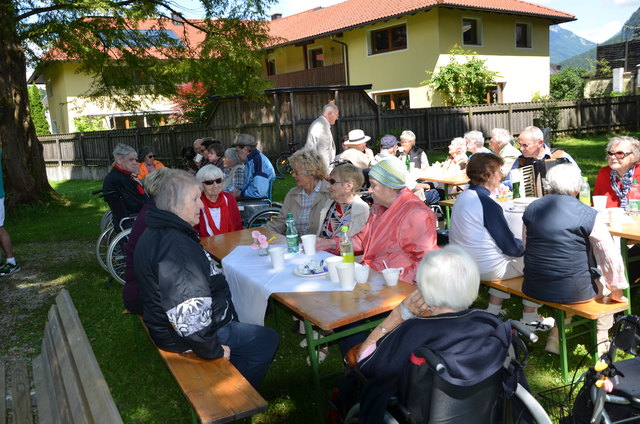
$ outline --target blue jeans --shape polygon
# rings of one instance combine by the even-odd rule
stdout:
[[[279,343],[279,336],[277,332],[270,328],[251,324],[241,323],[236,321],[232,321],[218,330],[217,335],[219,342],[224,345],[229,346],[231,353],[230,361],[253,386],[257,388],[264,377],[272,360]]]

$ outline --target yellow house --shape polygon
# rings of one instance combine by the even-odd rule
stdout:
[[[368,0],[349,0],[326,8],[317,8],[284,18],[274,14],[270,23],[270,32],[275,40],[266,53],[265,74],[278,87],[333,85],[337,84],[358,85],[372,84],[369,94],[382,109],[417,108],[442,105],[440,95],[420,83],[427,78],[426,70],[437,73],[438,68],[449,63],[449,51],[456,45],[476,52],[481,59],[486,59],[486,66],[500,75],[487,95],[488,102],[529,102],[535,94],[545,95],[549,93],[549,25],[575,20],[573,15],[535,4],[516,0],[406,0],[390,1]]]

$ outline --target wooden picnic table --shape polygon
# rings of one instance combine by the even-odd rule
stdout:
[[[457,186],[469,184],[469,179],[465,173],[448,176],[433,172],[434,171],[429,169],[423,170],[419,169],[415,169],[410,172],[411,177],[415,177],[419,181],[438,182],[444,184],[444,201],[447,201],[450,197],[454,197],[458,194],[449,194],[449,186]],[[450,207],[445,205],[445,216],[447,229],[450,225]]]
[[[640,243],[640,217],[634,217],[624,216],[622,221],[610,223],[609,231],[614,236],[620,237],[620,245],[621,253],[625,266],[626,275],[630,285],[633,283],[630,279],[629,272],[629,262],[633,262],[639,260],[638,258],[634,258],[630,259],[628,253],[628,244],[635,244]],[[627,313],[631,315],[631,303],[630,301]],[[631,293],[629,288],[625,294],[627,297]]]
[[[322,345],[377,326],[382,319],[376,319],[342,331],[335,331],[340,327],[362,321],[390,311],[414,290],[414,286],[400,280],[397,286],[391,287],[384,285],[369,283],[357,284],[353,291],[346,291],[279,293],[273,293],[271,297],[303,319],[306,332],[312,376],[317,389],[320,389],[320,381],[318,357],[318,349]],[[209,253],[219,261],[232,251],[237,245],[249,245],[253,243],[251,232],[256,229],[269,238],[278,235],[268,230],[258,227],[219,235],[203,239],[202,244]],[[314,339],[312,328],[313,324],[323,330],[333,330],[332,334]]]

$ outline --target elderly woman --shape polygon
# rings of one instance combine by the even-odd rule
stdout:
[[[612,300],[625,301],[621,290],[629,286],[626,280],[622,258],[612,239],[607,228],[595,210],[581,203],[576,197],[580,190],[581,180],[580,170],[572,165],[562,164],[554,167],[547,173],[546,178],[548,184],[547,195],[531,203],[523,215],[523,221],[526,227],[526,237],[524,259],[524,280],[522,288],[523,293],[535,299],[560,303],[575,303],[589,300],[600,294],[611,294]],[[612,315],[598,320],[598,341],[608,340],[607,331],[613,323]],[[551,352],[558,353],[557,329],[555,327],[549,337],[546,349]],[[593,256],[598,267],[593,266]]]
[[[357,194],[361,188],[364,182],[364,177],[361,169],[349,163],[345,163],[335,167],[332,171],[328,180],[330,196],[334,201],[331,205],[322,225],[320,236],[327,238],[331,238],[339,235],[341,227],[345,225],[349,228],[348,235],[351,237],[359,232],[364,226],[369,216],[369,207]]]
[[[155,206],[150,207],[146,216],[147,228],[140,238],[135,250],[134,261],[135,274],[143,304],[143,318],[150,335],[157,347],[164,350],[181,353],[191,351],[203,359],[211,359],[223,357],[231,361],[234,365],[254,387],[258,386],[266,373],[278,345],[279,335],[270,328],[237,322],[229,288],[224,277],[212,263],[210,255],[202,248],[198,234],[193,227],[199,223],[202,205],[200,185],[196,179],[184,171],[176,170],[167,177],[155,196]]]
[[[205,156],[208,161],[208,163],[216,166],[222,169],[223,165],[223,159],[225,152],[224,148],[221,142],[217,140],[213,140],[206,148]]]
[[[484,381],[501,370],[510,345],[510,325],[483,311],[468,309],[477,297],[480,283],[479,272],[474,260],[462,248],[455,246],[446,246],[441,250],[428,253],[420,263],[417,274],[417,289],[409,296],[375,329],[361,346],[358,353],[359,361],[357,368],[368,379],[361,394],[360,422],[375,423],[380,422],[389,398],[398,394],[402,403],[407,401],[401,397],[408,393],[404,389],[410,381],[406,380],[412,366],[412,353],[420,347],[428,347],[442,360],[446,368],[438,378],[455,385],[469,387]],[[477,410],[478,416],[491,414],[492,403],[488,402]]]
[[[304,149],[296,152],[288,159],[293,171],[292,175],[297,185],[289,191],[286,196],[279,214],[270,222],[266,224],[266,227],[280,234],[285,234],[285,220],[289,212],[293,214],[297,231],[299,235],[310,234],[320,234],[324,218],[327,214],[332,204],[329,191],[329,183],[325,180],[327,175],[327,168],[319,155],[313,150]]]
[[[240,159],[235,148],[227,148],[224,154],[223,161],[223,169],[225,176],[223,182],[223,191],[227,192],[231,192],[236,189],[240,190],[245,184],[245,165]]]
[[[385,262],[390,267],[398,267],[403,268],[400,278],[408,282],[414,282],[418,263],[426,253],[437,248],[436,221],[435,214],[405,186],[406,168],[400,161],[383,160],[372,167],[369,173],[370,184],[369,191],[375,203],[371,208],[369,218],[363,229],[352,238],[354,253],[363,256],[363,262],[378,272],[385,268]],[[318,238],[317,247],[324,250],[338,250],[339,237],[334,237],[330,239]]]
[[[453,139],[448,147],[449,154],[446,160],[442,164],[442,169],[451,173],[456,173],[460,172],[465,169],[468,159],[465,153],[467,148],[466,140],[462,137],[458,137]]]
[[[220,169],[213,165],[209,164],[202,167],[196,174],[196,178],[202,185],[202,190],[201,199],[203,206],[200,212],[199,222],[195,227],[201,237],[208,237],[234,231],[241,230],[243,227],[237,202],[231,194],[222,191],[222,186],[224,175]]]
[[[450,233],[449,231],[450,243],[463,247],[473,256],[478,265],[482,280],[508,279],[523,275],[523,262],[524,248],[521,240],[516,238],[509,228],[502,209],[489,195],[499,186],[502,176],[501,168],[504,162],[501,157],[488,153],[475,153],[469,160],[466,169],[470,182],[469,188],[460,194],[452,211]],[[537,316],[539,304],[523,299],[524,307],[522,321],[534,330],[549,329],[553,326],[553,319]],[[495,315],[503,315],[501,308],[503,300],[510,298],[509,294],[491,288],[488,311]]]
[[[143,180],[151,173],[161,168],[165,167],[159,160],[155,160],[155,156],[154,149],[149,146],[145,146],[138,152],[138,159],[140,163],[139,171],[137,175],[139,180]]]
[[[628,204],[628,193],[634,179],[640,180],[640,166],[636,166],[640,160],[640,141],[632,137],[624,136],[618,136],[610,139],[606,147],[605,153],[608,161],[608,165],[600,169],[597,176],[594,189],[594,195],[603,195],[607,196],[607,207],[622,207],[626,209]]]

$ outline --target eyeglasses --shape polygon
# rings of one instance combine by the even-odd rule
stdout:
[[[221,184],[222,182],[222,178],[217,178],[219,179],[207,180],[203,181],[202,183],[206,185],[211,185],[215,183],[217,184]]]
[[[147,158],[152,159],[156,156],[153,155],[148,155]]]
[[[333,185],[337,183],[346,183],[349,181],[344,181],[336,180],[332,178],[331,178],[327,180],[330,184],[331,185]]]
[[[628,156],[632,154],[632,152],[626,152],[618,151],[614,152],[610,151],[607,151],[606,153],[609,157],[614,156],[615,156],[616,159],[623,159]]]

